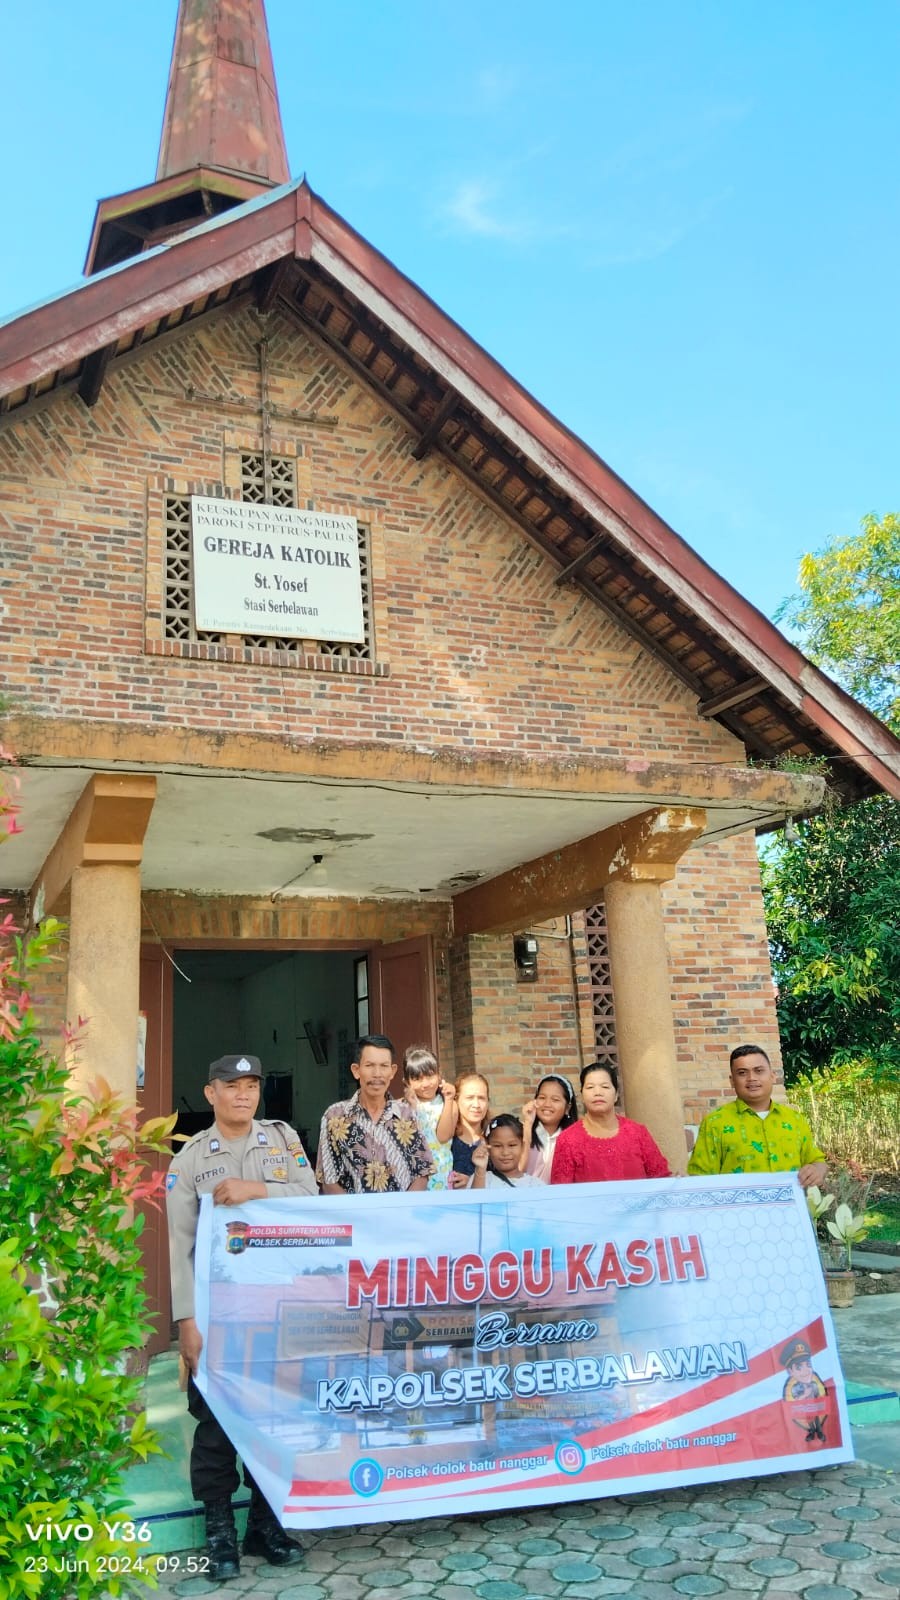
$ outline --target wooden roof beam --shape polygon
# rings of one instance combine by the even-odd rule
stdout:
[[[77,385],[77,393],[84,404],[90,408],[94,406],[99,398],[105,377],[116,348],[114,344],[108,344],[95,351],[85,359]]]
[[[734,708],[757,696],[768,687],[764,679],[758,676],[753,676],[698,702],[697,711],[700,716],[710,718],[718,716],[721,712]]]
[[[415,460],[422,460],[436,441],[443,427],[450,417],[459,399],[457,392],[450,387],[435,412],[431,420],[422,432],[411,453]]]
[[[704,833],[707,814],[704,808],[687,805],[655,807],[591,836],[555,850],[465,890],[453,897],[454,936],[491,932],[514,932],[550,919],[584,909],[600,900],[607,885],[614,879],[661,882],[674,878],[680,858]]]
[[[575,574],[579,573],[584,566],[588,564],[601,549],[607,541],[607,536],[603,533],[598,533],[588,543],[578,556],[562,569],[556,576],[554,581],[558,586],[570,582]]]
[[[579,585],[611,620],[670,670],[698,696],[704,691],[702,681],[662,649],[649,632],[606,598],[597,586],[583,579]],[[368,371],[357,357],[298,304],[285,301],[286,310],[301,322],[302,326],[319,338],[355,371],[361,380],[373,386],[383,399],[394,408],[413,433],[418,431],[417,421],[396,397]],[[558,547],[516,511],[514,506],[470,469],[464,461],[441,444],[440,448],[445,457],[487,502],[521,529],[530,542],[544,554],[555,560],[559,559]]]

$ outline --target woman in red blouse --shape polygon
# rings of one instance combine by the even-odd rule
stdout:
[[[584,1117],[561,1132],[556,1143],[550,1178],[552,1184],[577,1183],[672,1176],[667,1161],[644,1126],[616,1113],[618,1078],[615,1068],[594,1063],[584,1067],[580,1075]]]

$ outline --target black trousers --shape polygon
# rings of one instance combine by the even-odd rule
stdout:
[[[205,1503],[231,1497],[241,1482],[237,1470],[237,1452],[191,1377],[188,1384],[188,1409],[196,1424],[190,1459],[191,1488],[195,1500]],[[255,1481],[244,1467],[244,1482],[252,1490],[256,1489]]]

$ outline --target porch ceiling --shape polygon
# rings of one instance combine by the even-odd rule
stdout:
[[[393,776],[362,760],[355,776],[322,771],[292,772],[217,770],[102,761],[34,759],[20,773],[24,830],[7,841],[0,857],[0,880],[10,889],[30,890],[92,772],[156,772],[157,794],[144,841],[142,883],[147,890],[236,895],[295,895],[448,900],[477,881],[490,878],[661,805],[703,806],[707,812],[706,841],[766,826],[817,805],[821,780],[722,767],[665,766],[606,761],[543,772],[538,764],[512,772],[481,762],[470,773],[445,760],[431,763],[418,757],[414,766],[398,758]],[[323,856],[325,883],[309,881],[315,854]]]

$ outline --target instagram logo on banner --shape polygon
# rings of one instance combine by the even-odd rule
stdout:
[[[569,1475],[576,1475],[582,1471],[586,1460],[585,1454],[580,1444],[573,1440],[563,1440],[558,1446],[555,1453],[556,1466],[563,1472]]]

